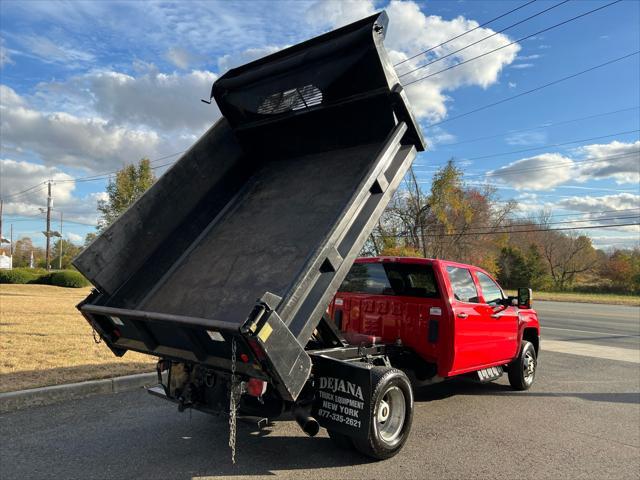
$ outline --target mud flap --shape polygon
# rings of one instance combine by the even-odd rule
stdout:
[[[314,380],[315,396],[312,414],[322,427],[351,437],[367,439],[370,427],[371,393],[371,365],[365,363],[341,361],[323,356],[314,356]]]

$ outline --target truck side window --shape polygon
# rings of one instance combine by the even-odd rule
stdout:
[[[384,263],[355,263],[352,267],[339,289],[340,292],[363,293],[377,295],[386,295],[407,296],[429,298],[439,298],[439,292],[436,279],[431,265],[402,263],[386,262]]]
[[[351,268],[340,288],[339,291],[344,292],[373,294],[376,295],[381,295],[392,289],[383,265],[378,263],[355,263]]]
[[[468,269],[451,266],[447,267],[447,271],[454,295],[455,298],[460,301],[474,303],[479,303],[479,299],[475,283]]]
[[[489,304],[498,302],[504,298],[503,293],[499,286],[488,276],[481,272],[476,272],[477,277],[482,291],[485,302]]]

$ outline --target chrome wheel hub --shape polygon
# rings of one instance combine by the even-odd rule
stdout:
[[[527,384],[531,384],[533,381],[535,375],[536,361],[533,354],[530,351],[525,354],[523,365],[524,380]]]
[[[376,417],[377,429],[382,440],[388,444],[392,445],[398,442],[405,422],[406,414],[406,406],[404,394],[400,388],[393,386],[386,391],[378,406]]]

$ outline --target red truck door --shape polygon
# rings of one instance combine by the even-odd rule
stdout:
[[[480,288],[483,314],[486,318],[486,322],[488,329],[488,347],[492,353],[492,362],[507,362],[514,358],[518,350],[518,314],[517,307],[513,306],[509,306],[506,308],[500,303],[504,298],[502,290],[494,280],[486,274],[477,270],[473,272]]]
[[[480,303],[480,298],[476,284],[470,270],[464,267],[451,265],[446,267],[446,273],[448,277],[452,293],[451,305],[453,313],[452,323],[454,328],[453,349],[453,361],[449,375],[471,371],[490,362],[491,354],[485,346],[489,343],[488,332],[489,326],[485,310]]]

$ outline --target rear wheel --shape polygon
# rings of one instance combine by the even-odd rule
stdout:
[[[524,340],[522,343],[519,357],[510,364],[508,370],[508,376],[510,384],[514,390],[528,390],[534,383],[537,367],[537,361],[535,349],[532,343]]]
[[[413,396],[410,381],[402,371],[393,368],[375,367],[372,371],[372,390],[370,428],[367,440],[354,438],[353,443],[356,449],[367,456],[377,459],[384,459],[392,457],[401,450],[409,435],[411,427],[413,414]]]

